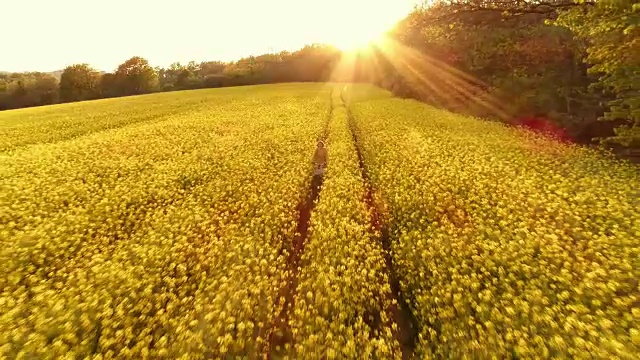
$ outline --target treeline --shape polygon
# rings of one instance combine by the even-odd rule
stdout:
[[[227,63],[216,61],[197,63],[192,61],[187,64],[174,63],[167,68],[152,67],[146,59],[136,56],[119,65],[112,73],[101,72],[86,64],[77,64],[69,66],[63,70],[58,78],[55,74],[34,72],[20,73],[0,73],[0,110],[53,104],[58,103],[143,94],[154,92],[284,82],[303,82],[328,81],[333,67],[340,57],[339,51],[333,47],[322,45],[311,45],[294,52],[283,52],[246,58]]]
[[[70,66],[63,71],[59,81],[53,75],[40,73],[0,74],[0,109],[5,109],[91,99],[139,94],[151,92],[268,83],[304,81],[345,81],[370,82],[390,90],[398,96],[413,98],[455,111],[508,122],[554,133],[559,137],[583,143],[601,143],[640,149],[640,26],[640,5],[631,0],[574,1],[570,0],[436,0],[416,9],[391,32],[389,40],[372,49],[354,54],[343,54],[331,46],[313,45],[292,53],[284,52],[247,58],[231,63],[213,62],[174,64],[167,68],[152,68],[145,59],[137,57],[127,60],[112,73],[101,73],[84,64]]]
[[[613,146],[640,147],[640,25],[640,4],[631,0],[601,0],[597,1],[547,0],[515,1],[493,0],[447,0],[430,2],[429,6],[417,9],[397,26],[393,33],[394,43],[378,48],[374,63],[362,59],[361,66],[370,70],[360,71],[369,77],[365,80],[375,82],[401,96],[411,97],[460,112],[553,130],[580,143],[603,142]]]

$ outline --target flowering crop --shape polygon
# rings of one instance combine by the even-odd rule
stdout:
[[[296,206],[305,192],[309,174],[308,156],[313,152],[314,140],[323,129],[329,104],[329,91],[319,85],[289,85],[210,91],[197,103],[192,92],[176,93],[174,102],[156,105],[171,113],[182,96],[190,104],[179,113],[157,120],[84,135],[67,140],[16,148],[0,156],[0,358],[81,358],[98,355],[102,358],[198,358],[243,355],[254,356],[264,348],[264,331],[275,318],[278,292],[283,285],[287,243],[291,242],[297,220]],[[94,102],[80,104],[91,119]],[[136,118],[136,107],[130,107],[127,114]],[[215,101],[217,93],[223,100]]]
[[[636,358],[640,351],[640,311],[638,304],[640,269],[640,179],[637,168],[581,147],[562,144],[521,130],[457,115],[408,100],[380,99],[382,92],[374,91],[377,100],[366,101],[365,87],[356,87],[352,106],[371,182],[377,190],[377,201],[386,207],[386,219],[393,241],[392,252],[403,290],[420,325],[419,356],[426,358],[506,358],[511,356],[530,358],[566,357],[585,358]]]
[[[282,293],[291,275],[286,271],[298,220],[298,204],[308,191],[315,140],[325,129],[331,86],[307,84],[288,84],[160,94],[0,112],[0,358],[67,358],[260,358],[285,303]],[[420,358],[592,357],[633,359],[640,351],[640,312],[638,305],[640,267],[640,178],[637,169],[581,147],[562,144],[519,130],[442,111],[414,102],[389,98],[387,93],[353,85],[348,92],[366,168],[390,239],[395,275],[421,329],[417,353]],[[287,313],[293,341],[274,355],[297,358],[400,358],[400,346],[390,310],[394,306],[379,231],[372,226],[367,192],[344,106],[334,106],[329,131],[329,165],[318,203],[312,212],[308,238],[300,263],[292,312]]]
[[[186,112],[203,101],[222,103],[227,99],[215,93],[198,91],[178,96],[167,93],[137,96],[114,99],[105,99],[93,101],[89,104],[84,102],[5,111],[0,112],[0,152],[14,150],[23,146],[62,141],[94,132],[126,126],[137,123],[163,120],[175,115]]]
[[[295,347],[291,350],[292,358],[326,359],[365,358],[400,358],[399,344],[392,335],[391,320],[386,312],[391,302],[389,282],[386,274],[382,248],[379,243],[379,234],[374,233],[370,223],[370,211],[364,201],[365,189],[344,107],[335,107],[330,125],[328,147],[330,156],[326,177],[319,201],[312,214],[309,239],[302,257],[301,270],[291,325]]]

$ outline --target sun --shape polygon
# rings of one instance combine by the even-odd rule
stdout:
[[[382,40],[387,29],[376,29],[372,27],[370,28],[350,29],[342,32],[335,37],[330,43],[340,50],[345,52],[365,50],[381,43]]]
[[[333,9],[330,15],[325,16],[326,21],[322,31],[325,42],[330,44],[345,52],[357,52],[377,46],[386,38],[386,34],[402,19],[408,15],[412,7],[408,6],[416,0],[376,0],[375,5],[367,0],[342,0],[330,9]]]

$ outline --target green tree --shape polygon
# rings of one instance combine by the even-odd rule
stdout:
[[[162,91],[166,91],[190,89],[198,88],[202,86],[204,79],[202,75],[200,64],[192,61],[185,65],[183,65],[179,62],[172,63],[168,68],[158,68],[157,71],[159,79],[159,86]]]
[[[55,104],[58,100],[58,82],[56,77],[51,74],[36,72],[27,72],[25,73],[14,73],[5,75],[0,78],[0,109],[10,109]]]
[[[157,68],[156,71],[158,74],[159,83],[159,87],[161,91],[169,91],[176,90],[176,85],[178,74],[182,71],[183,67],[180,62],[176,62],[171,64],[168,68]]]
[[[115,73],[115,78],[118,90],[118,95],[133,95],[149,93],[157,90],[158,84],[158,75],[153,67],[151,67],[146,59],[136,56],[119,65]]]
[[[618,143],[622,145],[640,147],[640,5],[631,0],[602,0],[591,6],[577,7],[561,13],[556,23],[565,26],[572,30],[578,37],[586,41],[588,45],[585,61],[591,65],[589,72],[597,76],[597,80],[592,86],[592,90],[603,91],[613,94],[613,99],[608,102],[608,108],[602,119],[612,121],[623,121],[624,123],[615,129],[615,135],[602,139],[606,143]]]
[[[534,0],[530,1],[478,0],[437,0],[424,7],[417,9],[394,29],[392,35],[411,56],[395,60],[391,73],[382,84],[398,95],[414,97],[449,109],[479,116],[518,122],[518,118],[543,116],[566,129],[573,138],[581,142],[589,142],[595,137],[611,136],[615,124],[598,122],[598,117],[606,111],[602,105],[611,100],[611,96],[601,91],[590,91],[590,85],[597,79],[586,70],[590,67],[583,62],[590,50],[586,38],[577,37],[570,28],[553,25],[558,13],[570,9],[585,11],[595,6],[592,2],[576,3],[572,0]]]
[[[225,63],[218,61],[210,61],[208,62],[202,62],[199,67],[200,71],[199,72],[199,77],[204,78],[211,75],[222,75],[224,71],[225,67]]]
[[[175,85],[177,89],[190,89],[197,88],[201,82],[198,76],[200,70],[200,66],[194,61],[190,61],[186,66],[182,66],[177,75]]]
[[[39,73],[35,78],[35,84],[31,90],[35,93],[36,98],[37,98],[35,106],[55,104],[59,101],[59,86],[58,79],[54,75],[48,74]]]
[[[101,98],[107,98],[119,96],[120,91],[117,84],[116,75],[112,73],[106,73],[101,76],[99,82],[99,90]]]
[[[76,64],[66,67],[61,75],[60,84],[60,100],[64,102],[80,101],[98,98],[100,94],[99,89],[100,77],[100,73],[86,64]]]

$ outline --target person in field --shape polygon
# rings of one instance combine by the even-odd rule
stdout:
[[[318,196],[319,190],[322,185],[324,173],[327,165],[328,159],[328,152],[323,141],[319,140],[315,151],[313,157],[312,161],[314,166],[314,173],[312,183],[312,198],[314,199]]]

